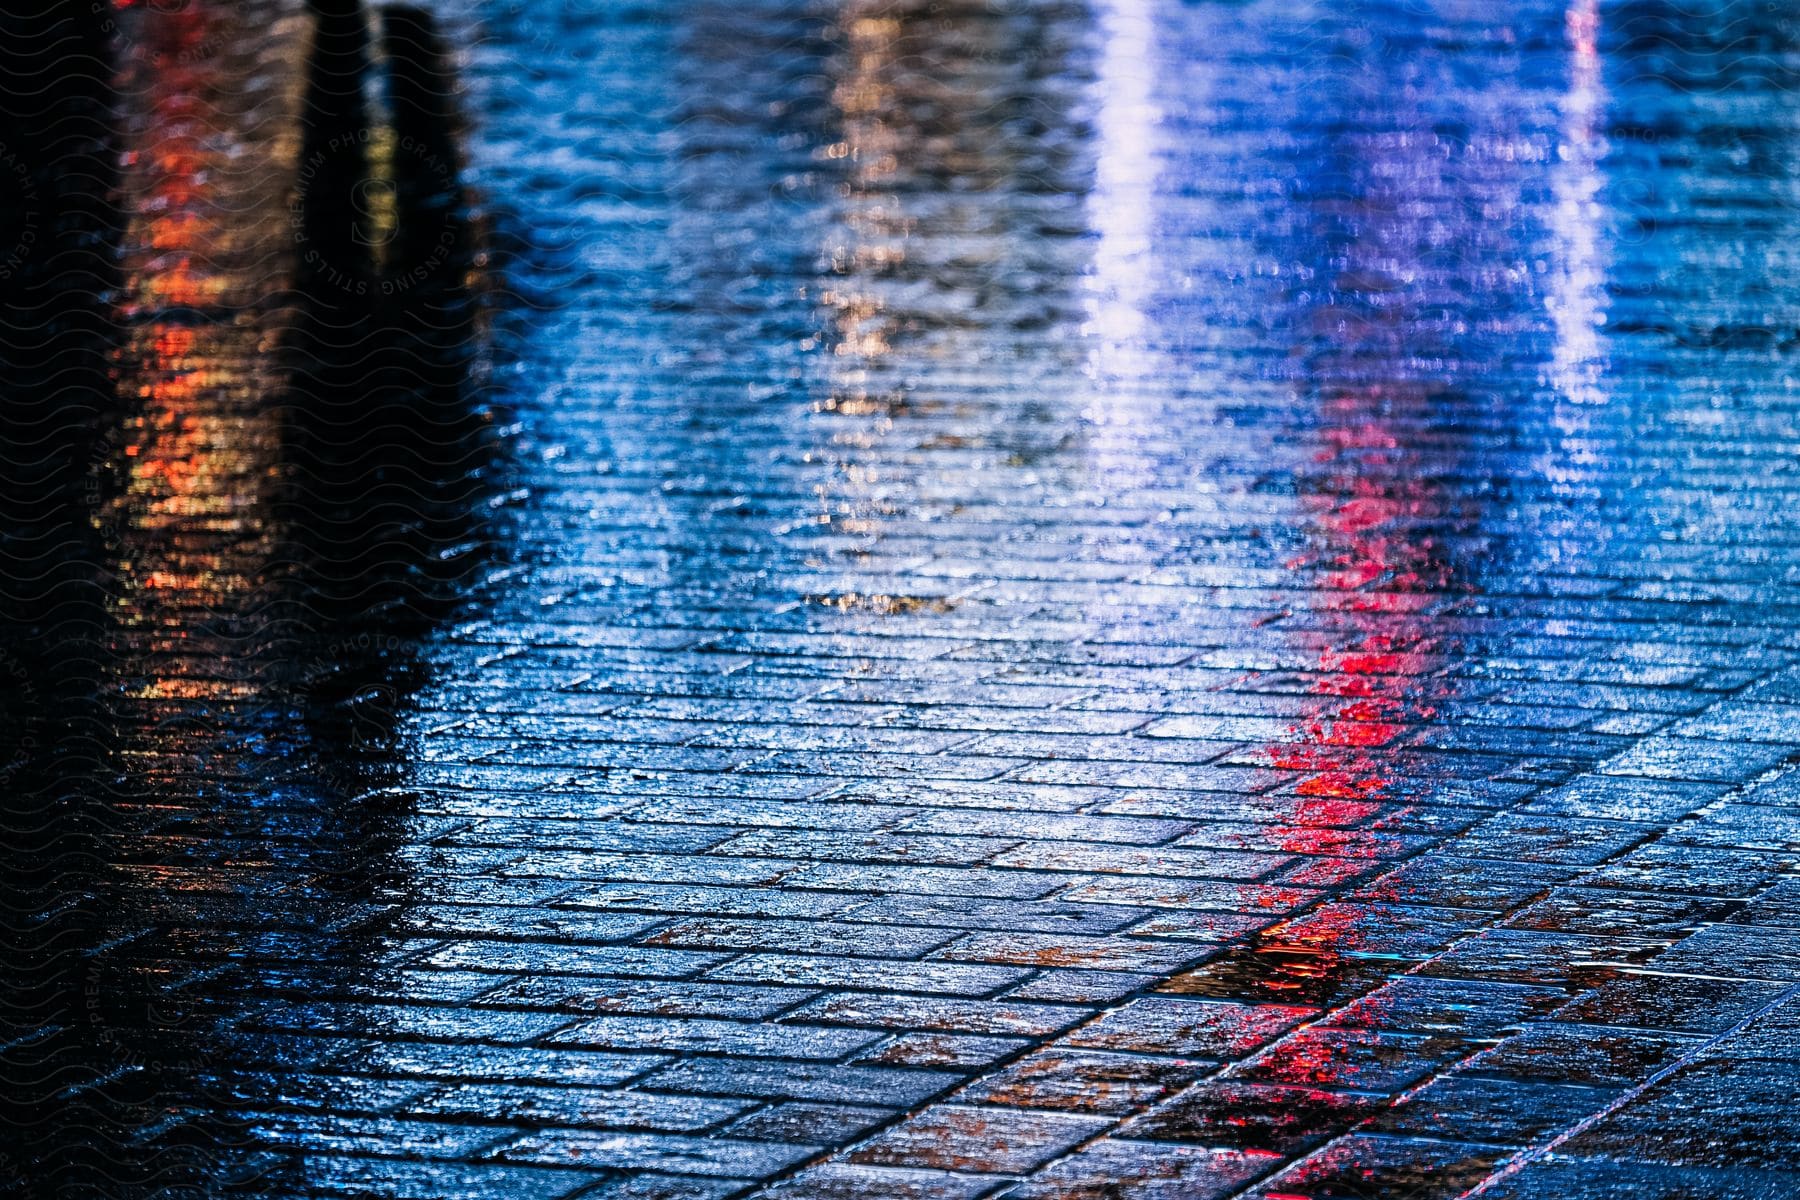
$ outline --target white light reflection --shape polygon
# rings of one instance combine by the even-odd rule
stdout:
[[[1550,377],[1557,395],[1557,426],[1565,435],[1586,427],[1589,421],[1565,406],[1605,404],[1607,398],[1602,383],[1605,357],[1601,334],[1606,317],[1605,266],[1602,253],[1603,214],[1598,195],[1605,181],[1600,166],[1607,147],[1599,128],[1605,99],[1597,43],[1599,27],[1598,0],[1575,0],[1565,18],[1571,55],[1570,80],[1564,97],[1561,133],[1551,184],[1554,202],[1550,223],[1557,256],[1549,286],[1548,306],[1555,328]]]
[[[1154,430],[1156,406],[1149,402],[1146,384],[1157,376],[1157,361],[1149,337],[1149,308],[1156,282],[1154,226],[1160,165],[1160,112],[1153,101],[1156,73],[1157,28],[1152,10],[1155,0],[1109,0],[1097,14],[1101,48],[1095,85],[1097,108],[1095,119],[1096,174],[1088,202],[1088,223],[1098,236],[1088,282],[1087,319],[1083,331],[1091,346],[1086,370],[1096,386],[1094,398],[1084,415],[1095,429],[1090,445],[1096,473],[1113,490],[1123,490],[1151,468],[1144,458]]]

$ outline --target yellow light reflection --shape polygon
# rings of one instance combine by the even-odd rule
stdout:
[[[899,168],[903,134],[889,119],[896,102],[889,78],[903,26],[898,18],[858,15],[854,4],[841,20],[848,45],[848,67],[832,94],[841,117],[843,139],[825,149],[826,158],[850,160],[845,193],[847,202],[840,225],[844,238],[828,250],[834,284],[823,291],[821,301],[832,317],[831,350],[842,366],[833,373],[834,397],[839,401],[863,399],[870,365],[892,351],[887,305],[870,282],[879,274],[891,272],[905,260],[906,223],[898,199],[889,189]]]

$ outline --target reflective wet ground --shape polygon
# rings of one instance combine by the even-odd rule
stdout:
[[[1773,1200],[1800,1194],[1800,528],[1800,15],[1783,3],[1410,0],[553,0],[366,12],[350,0],[188,0],[6,17],[0,164],[4,754],[4,1185],[19,1196],[1012,1200]]]

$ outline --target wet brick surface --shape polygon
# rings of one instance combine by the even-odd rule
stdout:
[[[10,966],[19,1021],[0,1052],[15,1143],[0,1174],[20,1194],[782,1200],[1775,1200],[1796,1194],[1800,957],[1800,395],[1800,18],[1765,3],[1345,4],[894,0],[489,4],[367,22],[353,4],[228,6],[193,0],[13,51],[20,79],[85,47],[117,59],[11,112],[75,122],[5,147],[37,246],[8,277],[9,434],[6,458]]]

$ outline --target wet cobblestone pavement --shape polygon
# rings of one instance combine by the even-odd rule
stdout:
[[[1800,1194],[1800,529],[1800,14],[1778,3],[1053,0],[585,0],[413,10],[192,1],[21,20],[6,46],[8,94],[4,469],[8,1022],[0,1176],[17,1195],[755,1200],[1775,1200]]]

